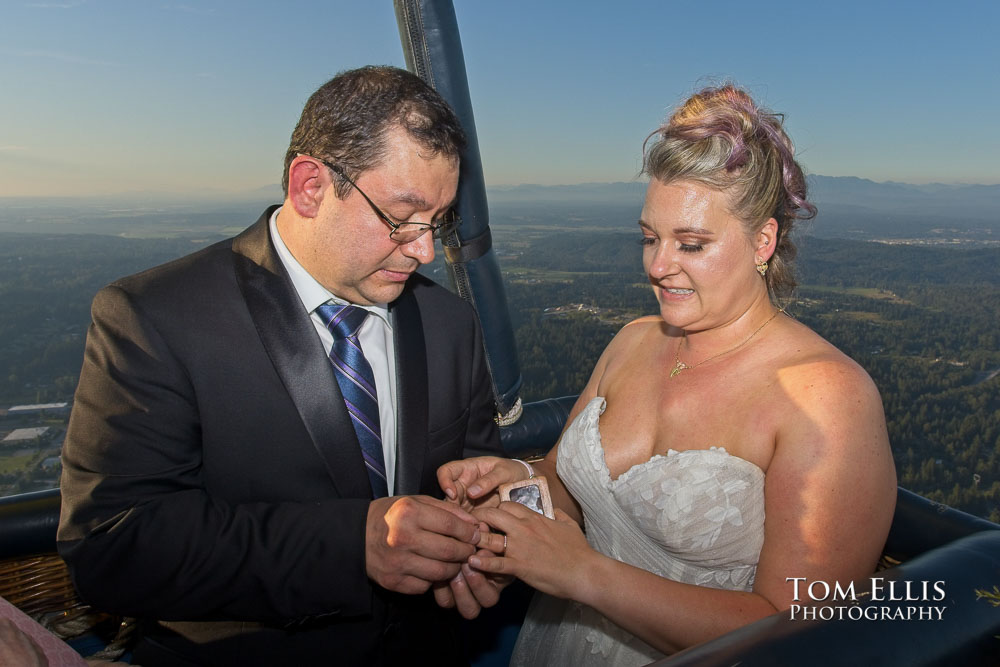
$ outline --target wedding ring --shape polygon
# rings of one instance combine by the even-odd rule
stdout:
[[[507,548],[507,536],[505,533],[504,538],[504,542],[503,547],[504,553],[506,552]]]

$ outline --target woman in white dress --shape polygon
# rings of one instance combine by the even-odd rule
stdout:
[[[813,216],[816,209],[806,201],[806,183],[780,119],[735,87],[725,85],[692,95],[651,138],[643,167],[651,179],[639,222],[644,267],[659,304],[659,314],[627,324],[608,345],[574,408],[557,446],[532,469],[510,459],[481,458],[449,463],[438,471],[446,495],[470,507],[498,533],[483,538],[486,549],[469,560],[473,569],[495,575],[514,575],[538,589],[515,649],[514,664],[643,664],[792,606],[796,578],[827,583],[866,579],[875,569],[894,511],[896,481],[880,397],[864,369],[777,306],[793,289],[791,231],[796,219]],[[547,477],[556,511],[555,522],[514,503],[498,504],[497,485],[527,478],[531,473]]]

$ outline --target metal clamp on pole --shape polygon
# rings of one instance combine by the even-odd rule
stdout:
[[[492,237],[490,229],[486,228],[483,232],[471,239],[463,239],[460,246],[455,247],[443,246],[445,257],[448,262],[452,264],[463,264],[480,257],[486,254],[492,247]]]

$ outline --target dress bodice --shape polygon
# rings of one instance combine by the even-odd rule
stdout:
[[[613,480],[605,462],[599,423],[606,404],[602,397],[593,398],[565,431],[558,448],[557,474],[581,507],[587,539],[591,546],[605,555],[676,581],[730,590],[751,591],[763,539],[764,513],[764,472],[755,464],[730,454],[722,447],[668,452],[634,466]],[[572,664],[644,664],[661,656],[654,649],[628,634],[591,609],[575,603],[545,598],[535,600],[524,625],[512,664],[571,664],[564,661],[572,657]]]
[[[728,454],[723,447],[676,452],[671,450],[634,466],[613,481],[606,465],[598,421],[605,408],[605,399],[597,397],[588,402],[559,444],[558,475],[583,508],[586,530],[593,546],[602,552],[628,562],[628,553],[620,553],[623,535],[639,534],[655,549],[676,562],[662,575],[677,579],[689,573],[699,579],[688,583],[710,583],[701,573],[710,569],[715,580],[725,571],[731,584],[723,587],[749,590],[763,540],[764,505],[763,501],[764,473],[752,462]]]

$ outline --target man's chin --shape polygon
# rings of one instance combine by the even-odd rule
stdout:
[[[379,285],[374,285],[367,289],[359,290],[360,296],[364,298],[368,303],[368,305],[377,304],[385,304],[390,303],[398,299],[405,287],[406,282],[396,282],[386,283],[384,282]]]

